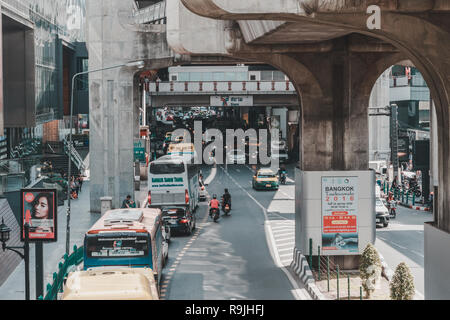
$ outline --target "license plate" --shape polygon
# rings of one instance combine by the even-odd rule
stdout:
[[[266,187],[271,187],[271,184],[266,184]]]
[[[380,219],[376,219],[376,222],[381,222],[381,220]]]

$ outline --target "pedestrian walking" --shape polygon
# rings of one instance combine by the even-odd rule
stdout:
[[[82,189],[83,181],[83,177],[80,173],[79,179],[78,177],[79,185],[79,190],[81,193]]]
[[[74,177],[73,179],[74,179],[75,186],[75,190],[77,194],[78,197],[79,191],[79,181],[78,179]]]

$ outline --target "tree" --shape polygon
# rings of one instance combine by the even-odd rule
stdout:
[[[359,271],[360,269],[360,275],[362,282],[362,286],[366,294],[366,299],[370,298],[372,292],[374,292],[379,286],[381,274],[381,262],[377,251],[375,247],[370,243],[369,243],[364,250],[361,257]]]
[[[390,293],[391,299],[396,300],[412,300],[415,294],[414,278],[411,273],[409,268],[406,263],[402,262],[397,266],[393,276],[390,283]]]

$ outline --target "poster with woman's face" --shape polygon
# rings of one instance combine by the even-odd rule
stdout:
[[[25,238],[25,223],[28,223],[29,227],[29,241],[57,241],[56,227],[57,215],[57,189],[21,189],[21,223],[22,229],[21,238],[22,242]]]

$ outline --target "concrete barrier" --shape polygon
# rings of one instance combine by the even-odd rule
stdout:
[[[305,256],[296,248],[294,248],[293,259],[290,266],[291,270],[297,275],[304,284],[310,295],[316,300],[325,300],[325,298],[318,288],[317,288],[313,274],[310,268],[307,260]]]

